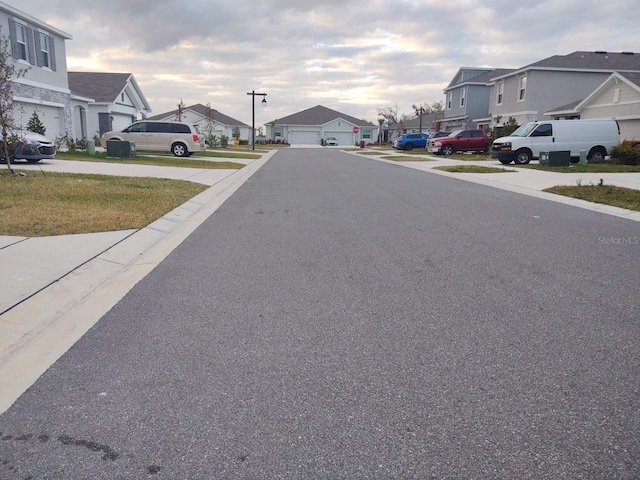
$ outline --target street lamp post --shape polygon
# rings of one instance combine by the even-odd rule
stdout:
[[[246,94],[252,96],[252,150],[255,150],[255,96],[262,96],[263,98],[262,103],[261,101],[263,107],[266,107],[267,102],[266,99],[266,93],[256,93],[253,89],[252,92]]]

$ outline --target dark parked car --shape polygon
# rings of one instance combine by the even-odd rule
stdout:
[[[53,141],[42,135],[33,132],[18,130],[8,138],[9,142],[8,148],[11,161],[18,160],[25,160],[30,163],[35,163],[45,159],[50,159],[55,157],[56,152],[56,148]],[[0,140],[0,159],[6,163],[4,146]]]

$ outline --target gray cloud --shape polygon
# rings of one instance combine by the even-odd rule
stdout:
[[[377,109],[397,105],[401,113],[411,113],[411,104],[444,99],[443,89],[461,66],[519,67],[549,56],[579,50],[640,51],[636,23],[640,9],[638,0],[582,0],[549,0],[529,3],[504,0],[480,3],[468,0],[372,0],[365,3],[340,0],[326,0],[316,3],[286,0],[237,0],[233,2],[214,0],[113,0],[104,3],[82,0],[9,0],[14,6],[74,36],[66,45],[70,70],[133,72],[155,113],[171,110],[182,99],[187,103],[209,103],[222,112],[248,123],[251,115],[248,90],[268,91],[268,107],[255,112],[258,124],[320,104],[375,123]]]

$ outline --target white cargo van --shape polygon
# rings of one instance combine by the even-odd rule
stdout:
[[[517,164],[528,164],[531,159],[538,159],[541,151],[570,151],[571,157],[578,158],[581,150],[585,150],[587,154],[587,159],[595,162],[604,160],[605,156],[610,155],[612,147],[620,143],[620,129],[616,120],[550,120],[526,123],[514,131],[510,136],[497,138],[493,143],[491,149],[491,158],[497,158],[503,164],[507,165],[513,161]]]

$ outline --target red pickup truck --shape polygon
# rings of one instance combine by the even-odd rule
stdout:
[[[430,153],[450,155],[456,152],[488,152],[490,145],[490,141],[486,136],[484,131],[480,129],[455,130],[446,137],[437,138],[430,141],[427,148]]]

